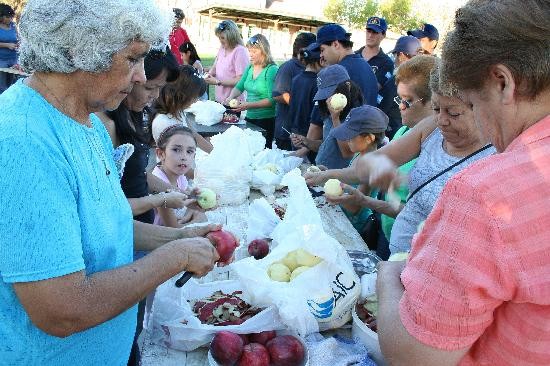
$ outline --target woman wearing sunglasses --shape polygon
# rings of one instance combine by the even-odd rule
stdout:
[[[377,253],[385,259],[389,256],[388,248],[392,253],[410,250],[412,239],[419,226],[429,215],[445,183],[458,172],[477,160],[495,152],[494,148],[487,143],[487,139],[483,138],[474,121],[472,106],[459,99],[457,90],[442,90],[439,85],[439,60],[431,56],[416,56],[398,67],[396,77],[397,87],[403,123],[410,128],[404,133],[396,134],[392,142],[373,153],[367,154],[358,161],[355,169],[332,170],[306,175],[306,179],[309,184],[320,184],[332,177],[348,183],[364,182],[369,183],[378,177],[402,175],[409,174],[408,189],[398,188],[396,191],[401,201],[399,205],[390,203],[387,194],[384,200],[373,199],[354,189],[348,189],[349,195],[342,197],[342,200],[353,200],[382,214],[382,228],[389,241],[389,249],[386,243],[378,241]]]
[[[219,39],[221,45],[214,62],[207,74],[205,80],[209,85],[215,85],[215,100],[220,103],[224,103],[233,88],[240,79],[249,63],[249,53],[247,49],[244,45],[240,30],[236,24],[230,20],[224,20],[218,24],[215,30],[215,34]]]
[[[247,68],[239,81],[232,90],[225,102],[227,106],[232,99],[236,98],[246,91],[247,95],[246,101],[240,103],[233,111],[239,112],[247,110],[246,120],[266,130],[266,147],[271,148],[274,136],[275,120],[275,102],[272,96],[273,85],[278,68],[273,59],[270,51],[270,47],[266,37],[260,34],[256,34],[248,40],[246,45],[250,54],[251,63]]]

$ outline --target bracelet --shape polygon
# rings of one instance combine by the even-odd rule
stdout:
[[[163,198],[164,204],[163,202],[163,207],[166,208],[167,208],[167,204],[166,193],[164,192],[162,192]]]

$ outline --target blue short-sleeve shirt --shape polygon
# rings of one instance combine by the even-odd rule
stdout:
[[[289,119],[288,125],[284,127],[291,132],[306,136],[309,128],[311,114],[314,106],[314,102],[313,99],[317,91],[317,73],[310,71],[304,71],[293,78],[291,87],[292,93],[292,97],[290,102]]]
[[[112,145],[104,127],[96,115],[91,115],[92,128],[85,127],[58,111],[36,92],[20,81],[0,96],[0,167],[2,171],[0,178],[0,204],[4,211],[0,218],[0,340],[0,363],[10,365],[126,365],[133,338],[136,321],[135,307],[100,325],[64,338],[58,338],[47,334],[34,326],[14,292],[13,283],[28,282],[49,279],[85,270],[87,275],[116,268],[132,262],[133,246],[133,224],[131,210],[121,189],[116,167],[112,158]]]
[[[291,85],[293,78],[304,70],[304,66],[295,57],[283,63],[280,67],[275,78],[272,95],[275,97],[291,92]],[[289,113],[290,106],[285,103],[281,103],[277,102],[276,105],[275,130],[275,136],[276,138],[288,140],[291,137],[282,129],[283,125],[288,131],[288,121],[291,116]]]
[[[339,63],[341,65],[346,68],[351,80],[355,82],[359,87],[363,94],[365,104],[373,106],[377,106],[378,84],[376,77],[369,63],[360,55],[354,53],[344,57]]]

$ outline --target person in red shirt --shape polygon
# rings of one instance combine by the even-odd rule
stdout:
[[[183,60],[179,51],[179,47],[186,42],[190,42],[190,39],[185,29],[181,27],[182,23],[185,18],[185,14],[181,9],[177,8],[173,8],[174,16],[174,21],[172,30],[169,37],[170,48],[173,54],[180,65],[183,64]]]

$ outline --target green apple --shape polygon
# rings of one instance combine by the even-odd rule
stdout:
[[[263,166],[264,171],[265,170],[267,170],[277,175],[279,174],[279,168],[276,164],[272,163],[268,163]]]
[[[341,182],[337,179],[331,179],[327,180],[324,186],[324,190],[325,194],[333,196],[339,196],[343,194],[343,190],[341,186]]]
[[[309,167],[305,170],[309,173],[316,173],[321,171],[322,170],[318,167],[314,165],[313,165]]]
[[[197,201],[200,207],[204,209],[210,209],[216,206],[217,202],[216,197],[216,193],[212,190],[208,188],[201,188],[199,196],[197,197]]]
[[[234,108],[238,107],[239,103],[240,102],[236,99],[232,99],[231,101],[230,99],[229,106],[230,108]]]
[[[274,262],[276,263],[271,264],[269,268],[268,269],[268,275],[272,280],[280,282],[289,282],[290,280],[291,273],[290,269],[283,264],[279,262]]]

